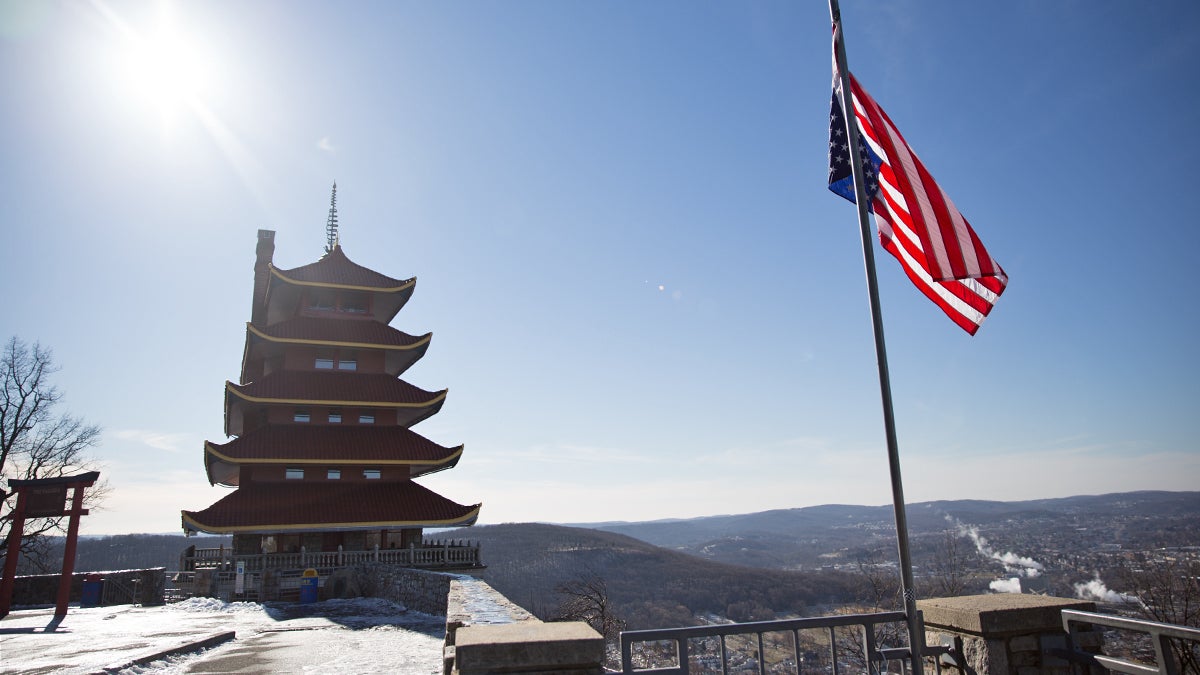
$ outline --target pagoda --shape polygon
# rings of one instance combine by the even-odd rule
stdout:
[[[233,556],[267,556],[299,552],[363,552],[412,551],[423,547],[423,528],[466,526],[476,522],[481,505],[460,505],[416,483],[415,478],[456,466],[464,447],[443,447],[410,430],[412,426],[440,411],[448,391],[425,391],[399,378],[426,353],[432,335],[413,336],[388,326],[413,293],[416,279],[394,279],[350,261],[336,238],[336,185],[325,256],[314,263],[286,270],[273,265],[274,231],[258,231],[251,318],[247,325],[240,381],[225,385],[224,443],[204,442],[204,463],[209,483],[235,489],[204,510],[181,512],[185,533],[233,534]]]

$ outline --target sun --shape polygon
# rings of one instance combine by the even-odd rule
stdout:
[[[174,126],[181,114],[200,109],[213,81],[212,60],[204,56],[201,48],[187,33],[179,28],[172,2],[157,2],[155,15],[136,27],[114,12],[100,0],[93,0],[93,4],[120,33],[120,47],[112,73],[123,95],[144,111],[157,116],[165,129]]]
[[[185,38],[167,26],[134,44],[129,51],[124,75],[133,89],[149,104],[163,112],[173,111],[183,106],[193,106],[203,94],[209,79],[209,73],[204,63]]]

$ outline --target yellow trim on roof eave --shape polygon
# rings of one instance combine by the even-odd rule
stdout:
[[[255,403],[305,405],[370,407],[393,408],[420,408],[428,406],[443,400],[446,396],[448,389],[442,390],[439,394],[429,401],[420,403],[403,403],[387,402],[324,400],[262,398],[250,396],[238,391],[231,381],[227,381],[227,392],[231,393],[248,402]]]
[[[416,281],[415,277],[396,287],[388,287],[384,288],[322,282],[309,282],[293,279],[284,275],[281,271],[272,264],[270,267],[272,274],[285,282],[296,285],[312,287],[327,288],[384,293],[394,293],[399,292],[414,286]]]
[[[250,459],[237,459],[216,451],[211,442],[205,441],[205,451],[220,460],[236,465],[247,464],[284,464],[307,465],[372,465],[409,465],[434,466],[448,463],[460,457],[464,449],[463,445],[458,446],[452,454],[441,460],[375,460],[311,459],[301,460],[285,458]]]
[[[219,534],[226,534],[252,530],[257,531],[267,530],[281,532],[305,529],[328,529],[348,527],[384,527],[397,526],[402,527],[454,525],[476,520],[482,504],[477,504],[465,517],[457,519],[410,521],[382,521],[339,523],[300,524],[278,525],[254,525],[223,527],[214,527],[204,526],[194,519],[189,517],[186,512],[181,511],[182,520],[192,525],[194,530]]]
[[[331,341],[293,338],[277,338],[261,332],[249,322],[246,323],[248,331],[270,342],[276,343],[322,345],[391,350],[410,350],[426,345],[430,342],[432,334],[428,333],[417,342],[411,345],[383,345],[368,343]]]

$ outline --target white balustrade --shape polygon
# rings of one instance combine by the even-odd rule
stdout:
[[[183,559],[185,566],[195,569],[233,569],[238,562],[245,562],[245,570],[257,572],[266,569],[333,568],[369,562],[375,562],[415,567],[475,566],[480,564],[479,544],[446,541],[426,541],[420,546],[412,545],[408,548],[381,549],[377,545],[370,550],[358,551],[346,551],[340,545],[338,551],[309,552],[302,546],[299,552],[270,553],[254,555],[235,555],[231,550],[223,548],[197,549]]]

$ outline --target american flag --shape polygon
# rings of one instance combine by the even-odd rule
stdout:
[[[886,114],[851,75],[851,84],[869,205],[874,214],[882,246],[898,260],[912,282],[959,326],[973,336],[1007,285],[1007,277],[998,263],[990,256],[969,224],[925,168]],[[829,189],[851,201],[855,201],[845,119],[840,102],[839,80],[835,79],[835,87],[830,116]]]

